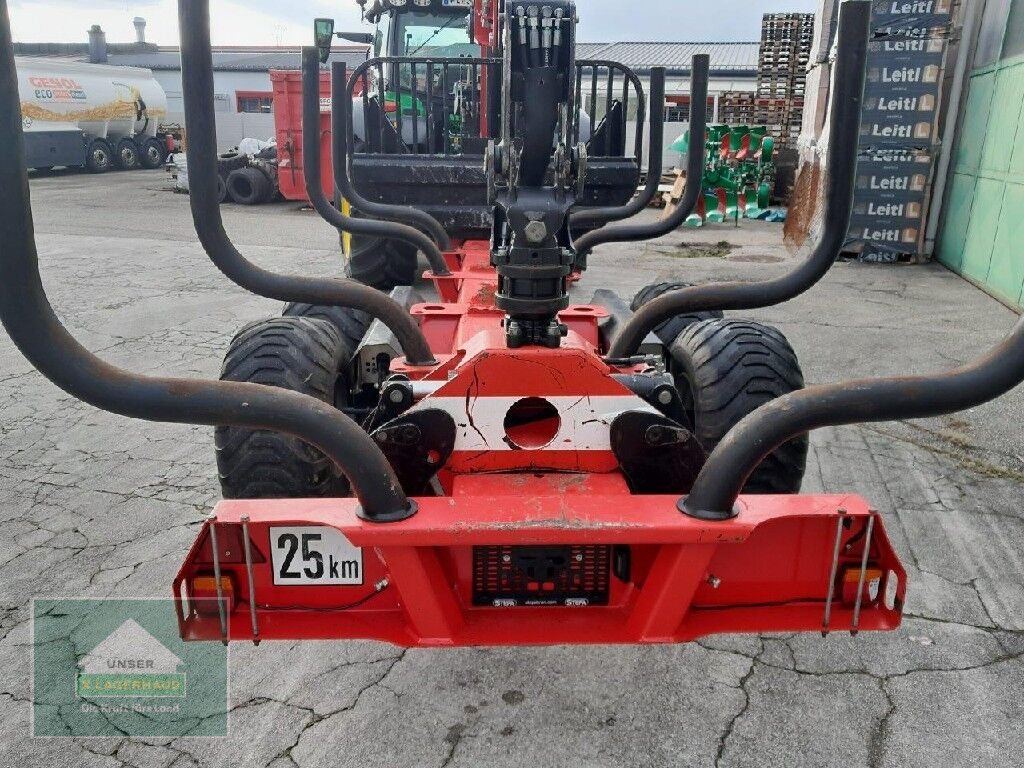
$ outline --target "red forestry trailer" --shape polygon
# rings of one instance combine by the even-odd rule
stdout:
[[[247,261],[224,232],[216,200],[216,145],[207,0],[180,0],[192,216],[200,242],[224,275],[256,294],[288,302],[284,315],[243,327],[230,346],[220,382],[144,377],[111,366],[79,346],[50,310],[38,274],[6,12],[0,35],[0,236],[0,317],[18,347],[51,381],[98,407],[144,419],[214,425],[223,500],[210,512],[173,585],[182,635],[190,640],[375,639],[411,646],[681,642],[713,633],[891,630],[899,626],[907,584],[879,514],[858,495],[801,495],[808,431],[825,426],[938,415],[992,400],[1024,380],[1024,322],[984,358],[947,374],[804,386],[796,355],[778,329],[721,314],[789,301],[822,279],[843,245],[850,215],[870,2],[843,3],[830,132],[826,214],[822,232],[808,259],[788,274],[765,282],[650,286],[629,305],[607,290],[580,306],[568,294],[594,246],[659,237],[682,225],[702,193],[695,182],[673,214],[652,223],[619,223],[642,211],[656,192],[662,164],[664,70],[653,70],[648,88],[620,63],[576,59],[574,1],[376,0],[365,16],[398,30],[385,54],[350,71],[341,63],[331,68],[331,160],[335,183],[354,214],[342,216],[322,186],[321,62],[329,52],[333,26],[318,19],[318,47],[303,50],[302,151],[305,188],[323,219],[358,242],[359,272],[372,282],[396,284],[389,294],[357,282],[268,272]],[[705,132],[708,59],[697,56],[692,65],[692,134]],[[409,254],[426,256],[435,296],[424,303],[410,285]],[[458,24],[476,47],[419,55]],[[688,179],[701,179],[703,142],[692,141]],[[650,153],[646,185],[636,193],[645,138]],[[626,140],[625,122],[640,122],[636,144]]]

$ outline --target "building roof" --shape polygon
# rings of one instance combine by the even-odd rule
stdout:
[[[711,76],[733,76],[756,75],[758,68],[760,42],[619,42],[615,43],[583,43],[577,45],[577,57],[584,59],[598,59],[618,62],[636,71],[645,73],[655,66],[665,67],[670,75],[689,75],[692,57],[697,54],[709,54],[711,61]]]
[[[299,70],[301,64],[299,47],[232,50],[214,47],[212,56],[214,71],[263,72],[271,70]],[[156,70],[177,70],[181,68],[179,48],[162,47],[155,52],[120,54],[110,54],[108,63],[115,65],[141,67]],[[341,61],[353,67],[366,60],[369,48],[360,46],[356,47],[335,48],[332,52],[330,62]]]
[[[226,48],[214,47],[212,55],[214,71],[263,72],[276,69],[293,70],[301,69],[300,49],[295,47],[243,48]],[[109,64],[140,67],[156,70],[180,70],[180,53],[177,47],[161,47],[158,51],[142,53],[116,54],[109,56]],[[338,61],[353,66],[366,60],[370,48],[363,46],[334,47],[330,61]]]
[[[212,50],[214,71],[265,72],[273,69],[300,70],[300,49],[295,46],[288,47],[214,46]],[[177,70],[181,69],[179,48],[147,44],[107,44],[108,65],[137,67],[155,70]],[[21,55],[65,58],[87,62],[89,53],[88,44],[15,43],[15,53]],[[355,66],[367,59],[369,46],[342,46],[333,48],[331,61],[342,61],[351,66]]]
[[[615,43],[581,43],[577,45],[577,56],[582,59],[613,60],[645,75],[654,66],[666,67],[669,75],[689,75],[692,55],[704,53],[711,57],[711,75],[721,77],[753,76],[757,74],[760,42],[619,42]],[[214,69],[218,71],[263,72],[273,69],[300,69],[299,47],[216,46],[212,49]],[[160,70],[180,70],[180,53],[178,48],[148,44],[109,44],[108,49],[108,63],[117,66],[129,66]],[[88,44],[33,44],[15,44],[15,54],[88,59]],[[331,61],[343,61],[353,68],[369,56],[369,47],[348,45],[333,48]]]

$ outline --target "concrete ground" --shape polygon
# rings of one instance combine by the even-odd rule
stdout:
[[[0,764],[40,766],[489,766],[1020,766],[1024,755],[1024,390],[953,418],[824,430],[815,435],[805,491],[859,491],[879,508],[910,574],[908,614],[902,630],[887,635],[718,637],[683,646],[405,651],[371,642],[240,645],[231,649],[231,737],[218,740],[30,739],[30,598],[59,596],[164,596],[201,519],[218,497],[210,428],[135,422],[86,407],[43,380],[0,333]],[[280,304],[248,295],[219,276],[195,241],[186,198],[168,193],[161,172],[101,176],[65,175],[32,180],[37,233],[46,285],[57,311],[82,342],[109,360],[141,372],[215,377],[229,338],[244,322],[280,312]],[[809,382],[828,382],[855,376],[934,371],[964,362],[998,340],[1014,324],[1014,314],[942,268],[839,265],[808,295],[777,308],[748,314],[781,326],[801,355]],[[626,296],[655,279],[758,279],[786,270],[797,257],[781,246],[781,225],[746,223],[677,233],[653,245],[601,248],[577,294],[610,285]],[[312,214],[284,204],[256,209],[224,208],[229,230],[244,253],[267,268],[323,275],[340,273],[335,234]],[[678,245],[729,242],[710,257]]]

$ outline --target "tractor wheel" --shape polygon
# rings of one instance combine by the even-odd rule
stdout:
[[[86,154],[86,168],[93,173],[105,173],[109,171],[113,164],[113,150],[108,142],[103,139],[94,139],[88,146]]]
[[[804,387],[803,375],[795,353],[784,335],[775,328],[751,321],[716,319],[691,323],[677,338],[670,349],[676,383],[697,438],[704,449],[710,452],[740,420],[765,403]],[[748,479],[743,492],[755,494],[799,493],[806,466],[809,439],[803,436],[787,443],[768,456]]]
[[[348,307],[337,307],[307,304],[303,303],[289,303],[285,308],[283,313],[284,317],[302,317],[324,321],[330,323],[340,334],[349,349],[349,358],[353,354],[361,342],[372,322],[372,318],[367,313]]]
[[[140,152],[138,144],[131,138],[125,137],[118,141],[115,148],[114,157],[114,163],[116,167],[122,170],[134,170],[140,167]]]
[[[244,205],[257,205],[269,201],[273,191],[270,179],[258,169],[246,167],[233,171],[227,176],[226,183],[229,196],[236,203]]]
[[[724,317],[723,313],[718,311],[680,315],[664,322],[655,329],[654,334],[667,346],[671,346],[681,332],[693,323],[705,320],[720,319]],[[692,287],[692,284],[680,282],[665,282],[649,285],[638,292],[631,303],[631,308],[634,312],[638,310],[644,305],[670,292],[685,288]]]
[[[243,328],[233,340],[224,361],[220,380],[263,384],[306,394],[332,405],[343,406],[347,400],[348,387],[345,374],[351,353],[348,345],[331,324],[318,320],[299,317],[284,317],[255,322]],[[224,497],[237,499],[337,497],[347,495],[349,486],[344,476],[323,453],[297,439],[281,433],[232,427],[217,427],[215,437],[218,470]]]
[[[142,151],[140,157],[140,161],[143,168],[151,170],[160,168],[164,163],[166,152],[166,147],[164,143],[155,138],[148,138],[142,145]]]

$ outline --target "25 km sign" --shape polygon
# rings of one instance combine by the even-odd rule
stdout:
[[[325,526],[308,526],[304,527],[270,527],[270,534],[274,585],[361,585],[363,581],[363,558],[362,549],[354,546],[336,529]]]

